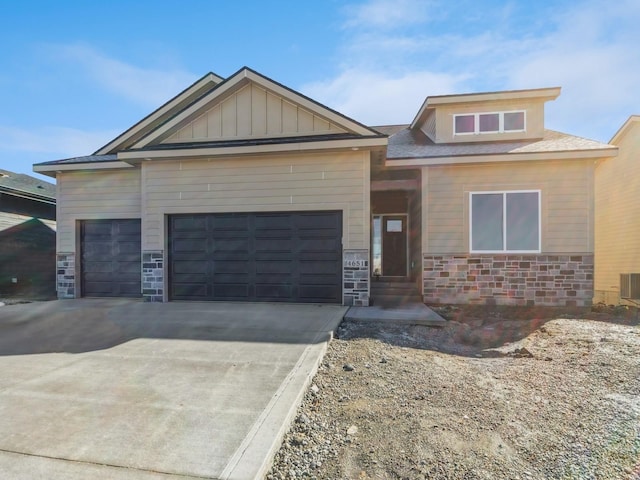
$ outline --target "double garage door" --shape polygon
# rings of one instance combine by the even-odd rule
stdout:
[[[169,295],[171,300],[246,301],[271,301],[313,303],[341,303],[342,281],[342,213],[338,211],[320,211],[316,212],[295,212],[174,215],[169,217]],[[141,293],[141,231],[140,220],[86,220],[81,223],[81,271],[83,297],[139,297]]]
[[[176,300],[276,301],[310,303],[341,303],[342,212],[296,212],[179,215],[169,218],[169,270],[170,298]]]

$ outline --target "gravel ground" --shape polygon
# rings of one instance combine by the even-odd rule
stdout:
[[[268,480],[304,478],[335,479],[607,479],[640,480],[640,329],[635,313],[617,308],[583,313],[578,317],[551,311],[538,311],[440,308],[440,312],[451,320],[444,328],[343,322],[306,394],[294,422],[274,460]]]

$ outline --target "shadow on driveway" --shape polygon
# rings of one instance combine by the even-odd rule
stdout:
[[[138,338],[281,343],[297,343],[324,342],[343,317],[347,308],[334,305],[311,305],[197,302],[146,303],[139,300],[121,299],[76,299],[13,305],[0,307],[0,355],[17,355],[61,352],[78,353],[106,349]]]

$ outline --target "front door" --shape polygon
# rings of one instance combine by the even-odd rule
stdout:
[[[386,277],[403,277],[407,276],[407,215],[381,215],[374,217],[374,266],[376,270],[381,270],[379,274]]]

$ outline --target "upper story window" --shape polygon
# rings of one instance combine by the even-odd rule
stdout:
[[[525,111],[507,111],[503,112],[495,112],[477,113],[454,115],[454,135],[460,135],[480,134],[489,133],[522,132],[526,129],[525,115]]]

